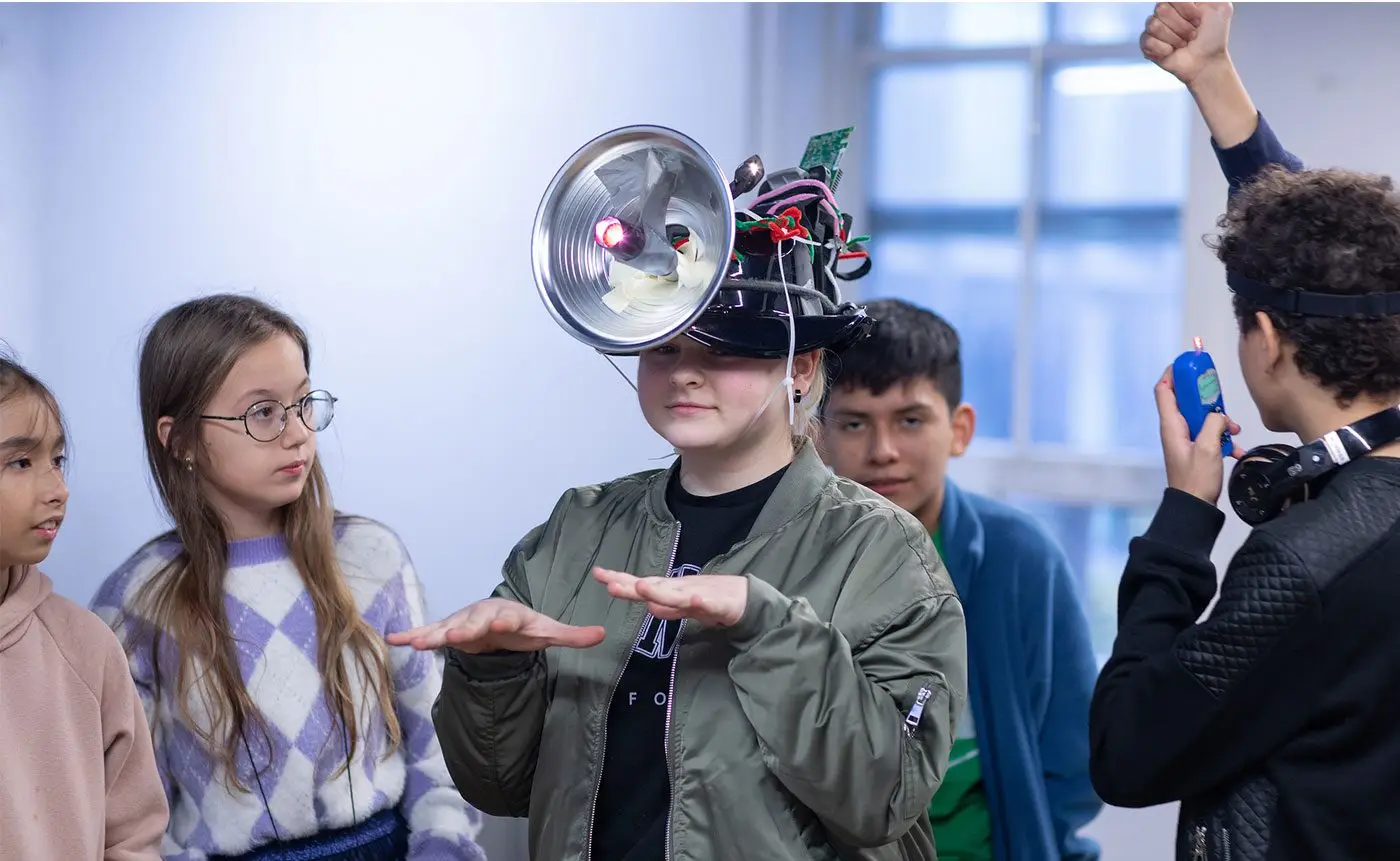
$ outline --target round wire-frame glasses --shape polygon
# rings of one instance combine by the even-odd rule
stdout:
[[[289,406],[271,398],[252,404],[242,415],[232,416],[200,415],[200,419],[242,422],[248,436],[259,442],[271,442],[279,438],[285,430],[289,412],[295,410],[299,418],[307,428],[313,432],[324,431],[330,424],[334,415],[334,406],[338,399],[325,390],[314,390]]]

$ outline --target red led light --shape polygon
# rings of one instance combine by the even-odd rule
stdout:
[[[595,224],[595,241],[602,247],[608,249],[614,249],[626,239],[626,232],[624,226],[617,218],[609,216],[602,219]]]

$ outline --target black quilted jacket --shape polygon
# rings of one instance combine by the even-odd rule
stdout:
[[[1400,515],[1400,459],[1370,457],[1344,467],[1316,499],[1255,530],[1231,561],[1210,617],[1197,623],[1217,588],[1210,552],[1224,519],[1221,511],[1179,491],[1168,490],[1148,531],[1133,541],[1119,596],[1119,630],[1112,656],[1100,674],[1091,709],[1091,774],[1096,792],[1110,805],[1139,807],[1181,800],[1176,858],[1186,861],[1385,861],[1400,858]]]

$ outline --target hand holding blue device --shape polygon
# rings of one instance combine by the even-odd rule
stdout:
[[[1197,437],[1207,416],[1213,412],[1225,413],[1225,409],[1218,374],[1210,354],[1203,350],[1202,341],[1198,336],[1193,343],[1194,349],[1183,353],[1177,357],[1172,366],[1174,391],[1178,408],[1186,420],[1193,442]],[[1233,451],[1233,444],[1228,428],[1221,435],[1221,449],[1223,457],[1229,457]]]

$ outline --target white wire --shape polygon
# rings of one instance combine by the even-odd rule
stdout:
[[[794,393],[793,367],[795,359],[795,314],[782,263],[783,252],[783,240],[777,243],[779,262],[778,268],[788,312],[789,346],[784,377],[770,393],[749,424],[749,428],[766,409],[779,389],[785,388],[787,392],[788,410],[788,423],[791,428],[796,429],[796,404]],[[736,215],[746,216],[749,220],[758,221],[763,219],[751,210],[735,208]],[[799,237],[791,237],[796,241],[816,245],[808,240],[804,240]],[[829,265],[826,270],[830,273]]]
[[[786,361],[785,376],[782,382],[787,391],[788,409],[788,423],[795,433],[796,425],[793,368],[795,356],[795,316],[790,292],[786,281],[783,263],[782,241],[778,245],[779,258],[778,269],[788,310],[789,348]]]

